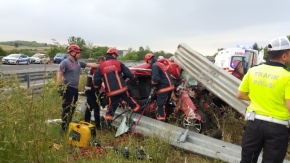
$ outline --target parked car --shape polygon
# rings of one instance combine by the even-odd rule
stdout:
[[[30,59],[31,63],[40,63],[38,64],[47,63],[48,64],[50,60],[50,57],[46,54],[37,53],[30,57],[31,61]]]
[[[5,64],[17,64],[15,65],[22,64],[28,64],[26,65],[30,64],[30,59],[27,55],[21,54],[11,54],[7,56],[2,58],[2,63]]]
[[[54,58],[54,63],[59,63],[68,57],[68,54],[64,53],[57,53]]]

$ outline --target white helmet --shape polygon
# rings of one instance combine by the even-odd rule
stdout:
[[[158,61],[160,59],[164,59],[164,57],[162,56],[158,56]]]
[[[270,42],[268,45],[268,51],[275,51],[286,50],[290,49],[290,43],[288,38],[284,36],[285,37],[279,37],[272,40]]]

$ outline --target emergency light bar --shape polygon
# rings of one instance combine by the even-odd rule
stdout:
[[[252,49],[252,47],[243,45],[237,45],[238,48],[247,49]]]

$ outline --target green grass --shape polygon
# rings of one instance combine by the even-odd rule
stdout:
[[[127,137],[115,145],[118,149],[128,146],[131,154],[129,158],[124,158],[122,154],[117,153],[111,149],[106,149],[106,152],[98,158],[92,158],[88,159],[81,156],[76,160],[73,159],[75,155],[79,155],[80,148],[74,147],[67,143],[65,136],[60,133],[60,124],[46,123],[46,120],[60,118],[61,112],[61,105],[62,99],[57,93],[55,84],[52,81],[44,86],[40,93],[32,95],[33,91],[20,88],[15,76],[11,76],[8,80],[0,77],[0,87],[2,90],[0,94],[0,163],[21,163],[64,162],[103,162],[107,163],[116,162],[166,162],[170,163],[179,162],[212,162],[212,160],[172,147],[164,140],[156,138],[147,137],[142,141],[138,142],[135,138]],[[111,142],[119,141],[120,139],[114,137],[115,133],[109,130],[97,131],[97,139],[101,144],[105,145]],[[134,149],[142,147],[152,159],[138,160],[134,154]],[[84,116],[80,113],[76,113],[73,119],[77,119],[81,120]],[[53,148],[53,144],[58,144],[62,147],[58,149]],[[9,89],[4,92],[3,89]]]
[[[124,158],[123,155],[109,148],[101,155],[93,155],[93,158],[86,158],[80,155],[78,147],[74,147],[67,143],[65,136],[60,133],[60,125],[52,123],[47,124],[45,120],[52,119],[59,119],[61,114],[61,105],[62,99],[57,93],[55,83],[51,82],[44,86],[40,93],[32,95],[31,90],[27,90],[20,87],[14,75],[8,79],[0,78],[0,157],[0,163],[42,163],[46,162],[61,163],[69,162],[86,163],[92,163],[96,162],[109,163],[114,162],[123,163],[132,162],[174,163],[178,162],[183,163],[222,163],[223,161],[208,158],[173,147],[169,145],[167,140],[159,139],[156,137],[147,137],[142,141],[137,141],[136,138],[128,136],[122,139],[114,137],[115,132],[110,130],[97,131],[97,141],[103,145],[107,145],[111,142],[118,142],[114,145],[119,149],[123,147],[129,147],[130,153],[130,158]],[[222,117],[219,112],[208,110],[208,114],[211,115],[212,123],[213,128],[221,128],[223,132],[223,140],[240,145],[243,131],[244,120],[239,117],[236,112],[229,108],[223,108],[223,111],[227,113],[226,117]],[[151,159],[138,160],[133,150],[141,147],[142,146]],[[80,113],[75,113],[73,120],[82,120],[84,116]],[[85,74],[80,80],[80,88],[84,88],[85,78]],[[53,144],[60,144],[61,148],[57,149],[53,148]],[[79,156],[77,160],[73,160],[75,155]],[[289,151],[285,157],[289,159]],[[4,92],[3,89],[9,89]]]

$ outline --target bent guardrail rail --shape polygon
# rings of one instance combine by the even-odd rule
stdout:
[[[245,115],[246,106],[250,105],[248,101],[238,100],[236,97],[236,93],[240,84],[240,80],[236,78],[224,70],[210,62],[208,59],[185,44],[180,44],[177,50],[174,55],[174,61],[193,78],[204,85],[206,89],[210,91],[229,105],[241,114]]]
[[[236,163],[240,162],[241,156],[241,147],[237,145],[226,142],[207,136],[179,127],[163,122],[144,116],[142,116],[135,129],[136,132],[140,132],[147,136],[152,136],[160,138],[166,142],[176,147],[202,155],[208,157],[221,160],[232,163]],[[113,123],[114,126],[118,127],[122,120],[123,116],[119,116],[124,111],[122,108],[118,108],[115,113],[115,117],[119,117]],[[132,120],[136,122],[139,118],[140,114],[133,113]],[[262,162],[262,152],[258,158],[258,162]],[[107,110],[103,109],[101,111],[101,115],[105,115]],[[290,160],[284,160],[284,163],[290,163]]]

